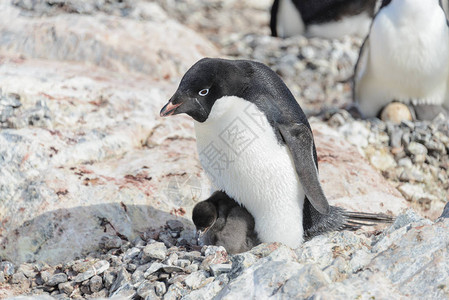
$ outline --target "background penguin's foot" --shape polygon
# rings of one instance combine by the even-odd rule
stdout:
[[[422,105],[412,105],[412,109],[414,109],[415,115],[417,120],[427,120],[431,121],[435,119],[439,114],[443,114],[447,119],[448,113],[448,112],[445,108],[440,105],[420,104]]]
[[[304,235],[305,239],[307,240],[324,233],[332,231],[351,230],[355,230],[359,229],[363,226],[373,226],[382,223],[391,223],[394,221],[394,217],[379,213],[380,214],[347,211],[342,208],[334,206],[330,206],[330,212],[326,215],[317,215],[313,216],[312,226],[305,228]]]

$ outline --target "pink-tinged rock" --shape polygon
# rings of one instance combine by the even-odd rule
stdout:
[[[53,264],[72,259],[84,252],[96,249],[105,233],[115,235],[124,235],[131,240],[149,228],[164,225],[168,219],[178,219],[184,223],[186,229],[191,228],[190,214],[194,203],[208,194],[209,184],[196,158],[196,146],[192,136],[192,128],[182,129],[185,119],[181,117],[168,127],[164,127],[166,120],[159,117],[159,111],[176,87],[166,83],[160,83],[145,77],[127,73],[121,74],[86,64],[24,59],[4,56],[0,58],[0,86],[4,93],[16,93],[20,95],[21,104],[9,121],[11,128],[0,130],[0,200],[0,257],[16,262],[40,260]],[[46,123],[31,126],[27,121],[38,101],[43,101],[51,114]],[[172,128],[179,128],[178,140],[171,141]],[[150,147],[146,146],[149,136],[160,136]]]
[[[141,20],[101,14],[86,15],[74,14],[61,14],[44,18],[30,17],[24,16],[18,8],[11,5],[9,1],[3,1],[0,7],[0,54],[21,55],[31,58],[40,58],[64,61],[76,61],[87,62],[116,71],[131,71],[145,73],[156,79],[166,79],[182,75],[191,65],[204,56],[215,56],[219,53],[212,44],[193,31],[171,19],[162,17],[157,20]]]
[[[382,212],[397,215],[409,206],[406,201],[397,190],[388,183],[379,172],[372,167],[367,160],[360,155],[356,147],[347,142],[341,134],[321,122],[312,122],[312,126],[317,150],[320,176],[320,180],[326,195],[332,205],[337,205],[352,211],[378,213]]]

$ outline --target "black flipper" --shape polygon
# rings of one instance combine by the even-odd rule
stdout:
[[[291,125],[279,125],[280,132],[289,150],[292,155],[298,177],[306,195],[315,209],[322,214],[329,214],[329,204],[322,188],[318,176],[318,171],[314,157],[314,145],[312,131],[304,124],[298,123]]]
[[[336,206],[330,206],[330,211],[328,215],[323,215],[312,212],[311,216],[315,220],[310,220],[304,219],[304,237],[307,239],[332,231],[350,230],[352,231],[360,229],[363,226],[373,226],[380,223],[391,223],[394,221],[394,217],[379,213],[379,214],[370,213],[352,212]]]

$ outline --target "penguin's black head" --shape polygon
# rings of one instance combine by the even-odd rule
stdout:
[[[195,225],[197,230],[205,233],[215,222],[217,218],[217,210],[215,206],[208,201],[203,201],[196,204],[193,210],[192,217],[193,222]]]
[[[206,121],[216,100],[226,96],[237,96],[246,88],[248,80],[248,70],[245,66],[244,61],[236,61],[212,58],[204,58],[199,61],[190,68],[183,77],[176,92],[162,109],[160,113],[161,116],[168,116],[182,113],[186,113],[198,122],[202,122]]]

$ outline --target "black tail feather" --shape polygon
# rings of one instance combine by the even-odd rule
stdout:
[[[334,206],[330,206],[330,212],[326,215],[322,215],[318,213],[313,213],[311,219],[307,221],[307,226],[304,226],[304,235],[306,239],[308,239],[326,232],[334,231],[349,230],[354,231],[359,229],[364,226],[374,226],[380,223],[391,223],[394,221],[394,217],[386,215],[381,213],[377,214],[371,213],[355,212],[347,211],[342,208]]]

